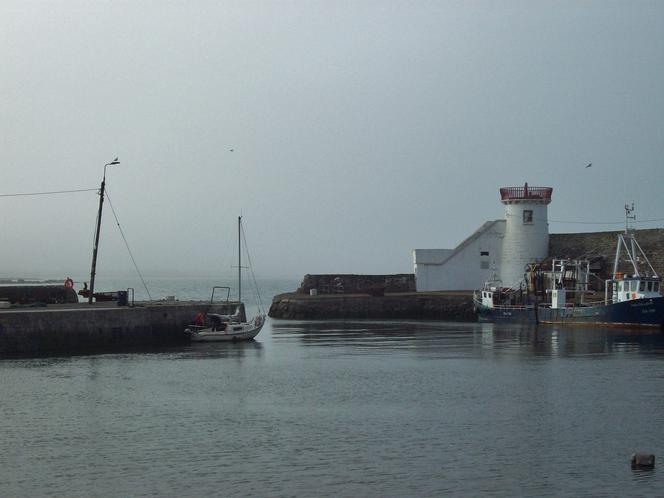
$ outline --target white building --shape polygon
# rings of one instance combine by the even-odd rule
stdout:
[[[505,231],[505,220],[497,220],[487,222],[469,237],[462,242],[454,249],[413,249],[413,260],[417,291],[454,290],[471,290],[479,287],[493,275],[501,261],[502,251],[502,243]]]
[[[547,207],[551,199],[552,188],[532,187],[525,186],[500,188],[501,200],[505,206],[505,219],[486,222],[474,233],[462,242],[454,249],[413,249],[413,260],[417,291],[458,290],[473,290],[478,288],[495,275],[502,280],[505,286],[518,286],[524,272],[524,266],[531,261],[545,259],[548,254],[548,230]]]

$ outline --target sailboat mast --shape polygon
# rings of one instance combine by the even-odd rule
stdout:
[[[241,267],[242,269],[241,262],[241,221],[242,217],[240,215],[238,218],[238,302],[241,303],[241,288],[242,284],[241,275]]]

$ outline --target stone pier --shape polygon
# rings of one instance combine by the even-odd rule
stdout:
[[[386,293],[382,295],[358,294],[341,294],[315,295],[292,293],[281,294],[274,297],[269,313],[271,318],[313,320],[348,319],[412,319],[462,321],[475,321],[477,318],[473,308],[472,293],[468,292],[448,292],[408,293]]]
[[[155,347],[187,342],[184,331],[198,312],[233,313],[238,303],[225,303],[164,301],[148,303],[137,303],[133,306],[119,306],[115,303],[102,302],[91,305],[86,303],[54,305],[35,307],[0,309],[0,355],[61,352],[65,353],[139,346]]]

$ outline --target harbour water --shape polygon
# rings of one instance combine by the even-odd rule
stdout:
[[[664,456],[664,335],[660,332],[630,332],[617,329],[520,328],[471,323],[415,322],[301,322],[269,320],[255,342],[232,344],[200,344],[147,352],[116,352],[102,355],[0,359],[0,496],[631,496],[658,496],[664,488],[664,472],[631,470],[628,457],[637,450]],[[207,285],[179,281],[163,285],[168,294],[178,294],[174,289],[191,288],[189,299],[208,295]],[[263,283],[266,302],[282,283]]]

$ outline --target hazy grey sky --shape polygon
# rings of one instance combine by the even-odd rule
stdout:
[[[242,212],[256,270],[264,276],[292,276],[320,272],[411,272],[411,248],[452,248],[487,220],[503,217],[497,188],[528,183],[555,188],[549,211],[551,232],[620,229],[619,225],[562,224],[556,221],[599,222],[622,221],[624,202],[636,202],[638,219],[664,219],[664,1],[557,1],[290,1],[1,1],[0,6],[0,194],[99,187],[104,164],[119,155],[122,165],[108,168],[107,181],[111,199],[140,268],[148,275],[157,271],[227,273],[234,255],[236,215]],[[93,192],[57,196],[1,198],[0,274],[22,274],[46,271],[82,278],[89,269],[98,196]],[[99,273],[133,269],[107,203],[100,243]],[[664,227],[664,220],[638,226]]]

